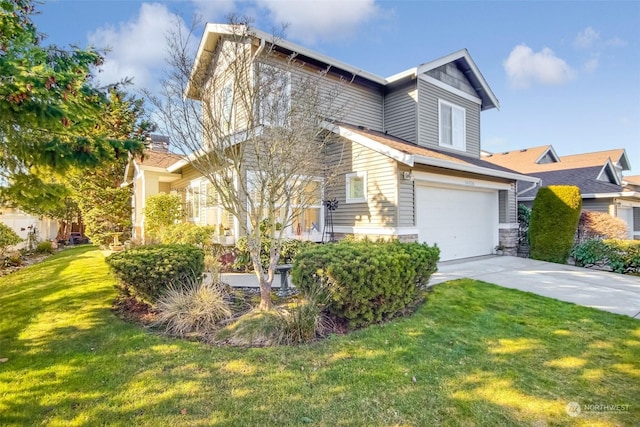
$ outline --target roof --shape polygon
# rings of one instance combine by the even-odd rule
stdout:
[[[640,186],[640,175],[635,175],[633,176],[624,176],[623,179],[626,183],[633,185]]]
[[[541,179],[543,186],[556,185],[574,185],[579,187],[581,195],[588,195],[602,193],[608,194],[613,193],[621,193],[623,189],[621,185],[600,181],[596,179],[601,171],[603,166],[593,166],[589,167],[585,167],[541,172],[530,174]],[[533,198],[537,194],[538,188],[534,188],[520,195],[519,198]]]
[[[495,153],[484,157],[485,160],[496,165],[509,168],[522,173],[534,172],[540,165],[536,163],[547,153],[551,151],[555,154],[551,145],[544,145],[541,146],[506,152],[500,153]]]
[[[139,165],[147,167],[167,168],[177,162],[183,158],[183,156],[168,152],[162,152],[147,150],[143,154],[143,156],[135,160]]]
[[[280,48],[287,54],[296,53],[296,58],[304,62],[317,65],[325,69],[329,68],[341,74],[345,73],[354,77],[355,81],[366,81],[379,87],[383,87],[400,81],[406,78],[414,78],[418,75],[452,62],[465,74],[477,93],[482,102],[481,109],[499,108],[499,102],[467,50],[463,49],[389,77],[385,78],[291,42],[260,30],[241,25],[207,23],[199,45],[189,83],[185,92],[190,98],[199,99],[200,94],[190,81],[198,76],[206,76],[206,67],[210,64],[219,41],[224,36],[240,36],[246,34],[258,40],[262,43],[269,43]]]
[[[630,169],[629,162],[626,153],[624,149],[614,149],[609,150],[564,156],[561,157],[561,163],[568,163],[578,165],[590,166],[603,165],[610,159],[613,163],[620,163],[624,171]]]
[[[599,166],[601,170],[610,160],[614,164],[619,162],[624,170],[629,170],[629,162],[626,153],[624,149],[616,149],[587,153],[564,156],[557,156],[551,145],[542,146],[494,154],[484,157],[488,162],[510,168],[519,172],[530,174],[540,172],[592,167]],[[538,164],[537,161],[543,157],[546,153],[550,153],[560,161],[557,162]]]
[[[471,157],[467,155],[453,153],[424,147],[388,134],[344,123],[336,125],[339,129],[338,134],[346,138],[375,150],[406,164],[412,166],[416,163],[481,174],[496,177],[511,179],[518,179],[530,182],[537,182],[538,179],[519,174],[513,170],[489,163],[481,159]],[[384,147],[391,149],[391,151],[385,149]]]

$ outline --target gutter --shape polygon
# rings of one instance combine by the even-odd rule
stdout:
[[[414,155],[415,162],[426,165],[462,171],[489,176],[535,183],[535,185],[540,184],[541,180],[540,178],[533,177],[512,172],[501,171],[478,166],[458,163],[419,155]]]
[[[539,182],[535,183],[534,183],[529,187],[521,191],[517,192],[516,196],[518,197],[523,194],[532,190],[537,187],[537,186],[542,184],[541,179]]]

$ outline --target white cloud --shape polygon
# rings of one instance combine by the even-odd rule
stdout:
[[[606,40],[604,43],[605,46],[614,47],[623,47],[627,45],[627,41],[618,37],[613,37],[613,38]]]
[[[579,33],[574,40],[574,46],[581,48],[588,48],[592,46],[595,42],[599,41],[600,37],[600,33],[591,27],[587,27],[587,28]]]
[[[341,1],[329,0],[320,1],[312,0],[283,1],[279,0],[255,0],[258,6],[267,10],[271,21],[276,24],[288,24],[287,31],[287,38],[294,38],[310,45],[319,39],[338,39],[349,35],[356,31],[359,25],[376,17],[379,13],[379,9],[374,0],[345,0]]]
[[[585,63],[583,67],[585,71],[589,72],[593,72],[598,68],[599,64],[599,56],[595,56],[593,57],[587,61]]]
[[[226,23],[229,15],[235,11],[235,0],[218,0],[214,1],[208,0],[192,0],[196,10],[196,14],[205,22]]]
[[[97,48],[109,48],[102,71],[98,76],[101,84],[107,84],[114,83],[126,77],[133,78],[134,85],[138,88],[149,88],[157,83],[157,76],[154,77],[153,72],[163,66],[166,55],[166,42],[165,35],[167,30],[179,25],[184,27],[183,21],[177,16],[171,13],[164,4],[152,3],[142,3],[138,16],[126,22],[99,28],[88,36],[90,43]]]
[[[518,88],[525,88],[530,86],[534,83],[538,83],[548,85],[557,85],[565,83],[571,79],[575,73],[573,69],[562,59],[556,56],[552,50],[548,48],[543,48],[540,52],[535,52],[524,43],[513,48],[508,58],[503,62],[503,66],[512,85]]]

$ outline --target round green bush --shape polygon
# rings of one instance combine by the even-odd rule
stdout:
[[[580,215],[582,200],[578,186],[550,186],[540,188],[533,203],[531,215],[529,234],[531,248],[530,253],[531,258],[544,261],[565,264],[570,254],[572,249]]]
[[[316,292],[318,287],[326,291],[328,300],[327,309],[333,315],[348,322],[351,327],[363,326],[384,320],[394,316],[416,300],[420,288],[426,285],[430,277],[436,270],[436,265],[439,258],[439,249],[425,244],[392,242],[382,243],[374,243],[366,242],[340,242],[335,244],[319,245],[307,248],[297,255],[292,268],[292,280],[302,293]]]
[[[151,304],[155,304],[166,292],[171,286],[176,287],[188,277],[201,278],[204,267],[204,253],[202,249],[189,245],[149,245],[138,247],[125,251],[112,254],[106,258],[107,263],[118,278],[127,289],[132,290],[135,294]]]

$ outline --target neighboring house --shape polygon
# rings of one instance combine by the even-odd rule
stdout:
[[[564,156],[559,156],[550,144],[526,149],[494,154],[485,153],[483,158],[489,162],[541,179],[541,185],[574,185],[579,187],[583,200],[583,210],[606,212],[625,221],[628,226],[630,239],[640,239],[640,176],[623,176],[623,172],[630,170],[629,159],[624,149],[618,149]],[[518,201],[530,207],[538,191],[537,187],[520,192]]]
[[[39,216],[35,216],[24,212],[16,208],[4,207],[0,209],[0,221],[12,229],[24,241],[17,245],[16,248],[21,248],[26,246],[29,233],[34,233],[38,241],[51,240],[55,240],[58,233],[58,221],[52,219]]]
[[[168,152],[169,141],[167,137],[158,135],[151,135],[150,142],[142,157],[131,157],[129,162],[125,169],[125,180],[123,185],[133,185],[132,210],[132,222],[133,226],[132,237],[137,240],[144,241],[144,217],[143,212],[147,198],[160,193],[171,193],[171,183],[182,178],[182,175],[167,173],[167,168],[181,160],[182,156]]]
[[[326,128],[341,137],[340,151],[326,156],[330,164],[339,156],[341,168],[337,179],[323,190],[323,177],[318,177],[317,204],[309,206],[288,230],[291,237],[315,240],[322,240],[326,215],[322,200],[338,199],[339,207],[332,215],[336,237],[354,235],[436,243],[441,249],[441,259],[446,260],[491,254],[499,243],[507,247],[507,253],[515,254],[517,239],[516,181],[537,185],[539,180],[481,160],[480,121],[481,111],[498,108],[498,101],[467,51],[462,50],[387,78],[380,77],[284,40],[273,41],[273,36],[253,29],[251,47],[257,54],[265,43],[275,43],[274,49],[288,55],[296,52],[296,59],[312,70],[329,69],[329,78],[351,81],[342,94],[350,99],[348,115]],[[207,182],[184,159],[163,167],[159,160],[150,165],[150,158],[142,162],[134,161],[130,166],[127,180],[135,185],[135,216],[139,217],[144,198],[153,192],[172,191],[183,194],[193,222],[224,225],[235,237],[239,232],[238,220],[224,212]],[[196,59],[199,75],[206,75],[217,67],[224,67],[217,60],[217,53],[229,43],[233,28],[227,25],[207,24]],[[136,235],[140,236],[143,219],[136,219]],[[174,161],[174,155],[163,153],[162,162]],[[148,178],[152,172],[156,183],[152,189]]]

